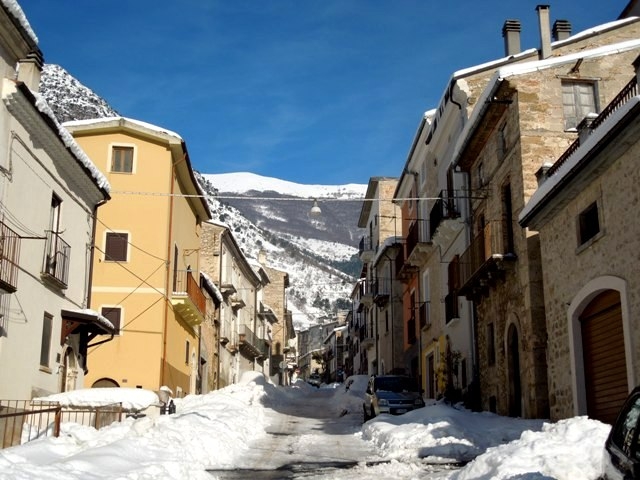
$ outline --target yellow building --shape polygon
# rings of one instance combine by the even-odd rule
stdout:
[[[200,285],[200,238],[201,222],[211,218],[210,210],[194,177],[185,143],[179,135],[142,122],[120,117],[70,122],[64,125],[87,154],[108,179],[112,188],[112,200],[99,211],[95,239],[92,279],[91,307],[112,321],[119,333],[113,341],[100,344],[89,350],[91,368],[85,379],[85,387],[100,386],[140,387],[155,390],[166,384],[178,396],[196,392],[198,365],[199,326],[205,316],[206,304]]]

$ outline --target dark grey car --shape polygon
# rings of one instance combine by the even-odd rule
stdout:
[[[415,380],[409,376],[397,375],[382,375],[378,376],[372,376],[369,381],[365,394],[365,400],[363,405],[364,419],[366,421],[382,413],[397,415],[426,406],[422,397],[422,391]]]
[[[603,478],[607,480],[640,479],[640,387],[636,387],[628,397],[615,422],[605,443],[605,452],[603,462]]]

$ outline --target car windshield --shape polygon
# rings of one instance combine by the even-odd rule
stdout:
[[[405,391],[418,392],[419,389],[414,379],[407,377],[381,377],[374,380],[374,390],[376,391],[383,390],[381,391],[401,392]]]

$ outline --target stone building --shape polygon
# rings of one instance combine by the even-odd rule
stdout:
[[[627,395],[640,381],[640,322],[640,283],[637,272],[640,228],[632,209],[640,200],[640,174],[636,167],[640,152],[640,102],[637,73],[634,77],[623,59],[629,59],[630,51],[609,67],[616,84],[632,79],[598,117],[585,119],[580,126],[579,137],[558,160],[542,167],[539,172],[540,185],[520,215],[520,225],[539,232],[542,256],[546,325],[549,339],[547,348],[550,413],[553,420],[581,415],[612,423]],[[611,98],[612,91],[605,87],[606,98]],[[613,82],[612,78],[605,76],[603,82]]]
[[[478,99],[475,108],[460,137],[454,156],[454,165],[469,175],[470,221],[472,232],[470,245],[460,258],[460,293],[474,300],[477,316],[477,337],[482,407],[505,415],[546,418],[549,414],[547,375],[547,342],[555,340],[547,334],[539,236],[517,226],[518,215],[535,188],[537,171],[543,162],[559,156],[575,138],[577,124],[589,113],[608,103],[628,81],[631,73],[629,65],[638,52],[638,21],[619,22],[585,39],[583,44],[579,39],[564,51],[556,50],[552,56],[542,45],[541,60],[499,68]]]

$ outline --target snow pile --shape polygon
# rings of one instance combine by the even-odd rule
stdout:
[[[159,405],[159,400],[158,395],[154,392],[149,390],[134,388],[114,388],[104,388],[82,389],[60,393],[34,399],[37,402],[55,402],[64,407],[91,407],[108,405],[120,403],[125,410],[143,410],[152,405]]]
[[[419,457],[425,459],[431,463],[453,463],[470,461],[490,448],[519,438],[525,430],[541,431],[544,422],[540,420],[527,420],[507,418],[486,412],[478,413],[452,407],[443,403],[436,404],[410,412],[401,416],[382,415],[366,423],[363,429],[363,436],[376,444],[385,455],[393,458],[404,459]]]
[[[555,424],[545,424],[541,432],[525,431],[519,440],[490,449],[466,467],[452,476],[452,480],[504,480],[516,478],[529,479],[553,478],[559,480],[594,479],[599,478],[603,457],[603,447],[611,426],[584,417],[576,417],[571,419],[560,421]]]

